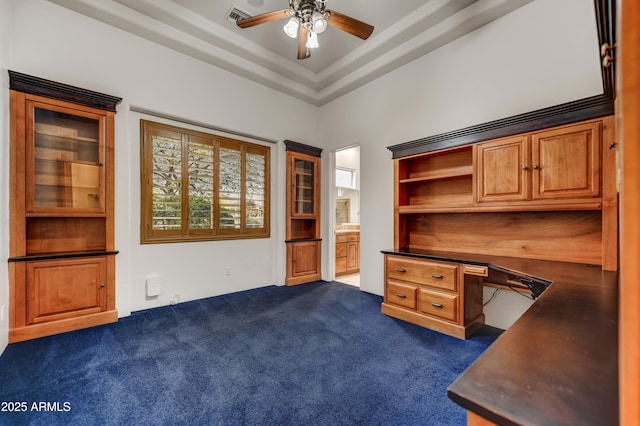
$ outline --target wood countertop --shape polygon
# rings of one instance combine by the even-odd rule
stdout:
[[[508,271],[544,279],[553,282],[526,312],[506,331],[463,373],[448,387],[448,396],[462,407],[499,425],[618,425],[618,297],[617,272],[601,271],[600,266],[461,253],[426,251],[389,250],[382,253],[483,265],[497,270]]]

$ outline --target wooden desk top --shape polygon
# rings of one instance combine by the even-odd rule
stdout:
[[[505,332],[464,372],[448,387],[448,396],[461,406],[499,425],[555,425],[618,424],[618,292],[616,272],[602,271],[599,267],[577,264],[469,254],[428,251],[413,252],[388,250],[384,253],[486,265],[498,269],[505,269],[549,280],[553,282],[527,311]]]

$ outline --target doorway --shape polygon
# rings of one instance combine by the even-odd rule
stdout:
[[[335,209],[335,281],[359,287],[360,281],[360,146],[352,147],[335,151],[335,184],[333,202]]]

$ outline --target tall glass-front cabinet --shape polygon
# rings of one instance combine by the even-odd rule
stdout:
[[[286,221],[287,225],[286,232],[287,263],[285,284],[294,285],[321,279],[321,248],[320,229],[320,161],[321,149],[288,140],[285,141],[287,164],[287,185],[286,198],[287,208]]]
[[[11,142],[10,256],[9,260],[10,288],[10,343],[95,325],[116,321],[115,294],[115,268],[113,184],[114,170],[113,163],[114,116],[118,98],[10,71]]]

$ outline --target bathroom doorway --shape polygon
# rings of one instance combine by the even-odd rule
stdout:
[[[335,186],[334,195],[335,217],[335,275],[338,282],[359,287],[360,281],[360,147],[357,146],[335,151]]]

